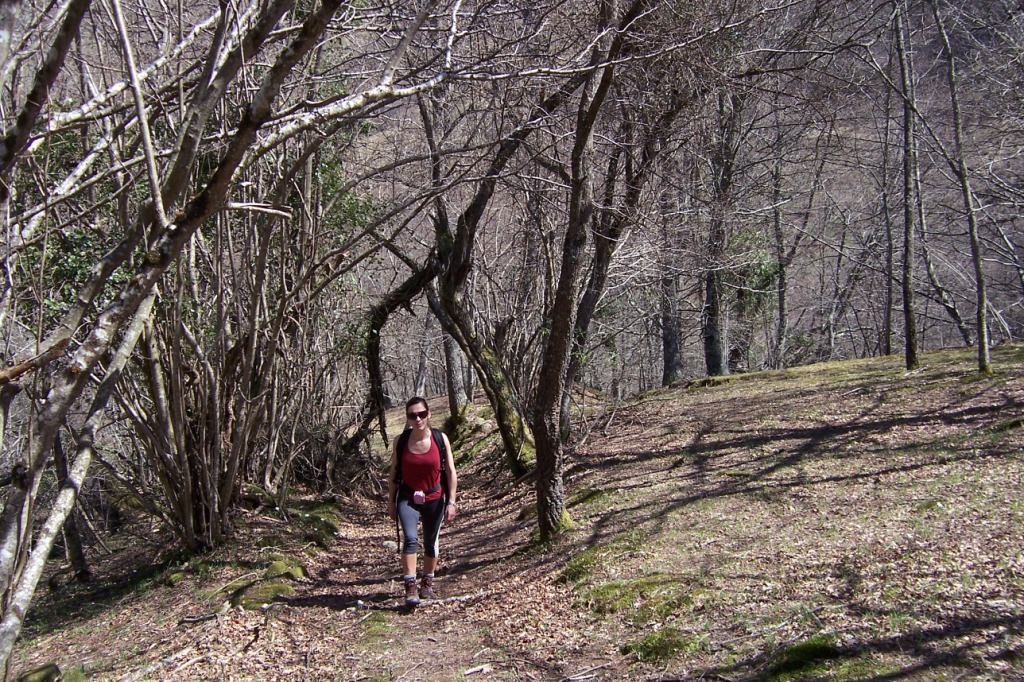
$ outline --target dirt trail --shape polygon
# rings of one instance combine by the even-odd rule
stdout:
[[[493,680],[504,679],[562,680],[589,668],[610,673],[612,659],[588,643],[572,604],[571,592],[556,582],[559,564],[554,549],[544,554],[531,548],[529,535],[534,522],[518,520],[531,495],[527,486],[497,498],[491,497],[470,471],[460,475],[459,517],[441,531],[441,560],[435,585],[440,600],[409,610],[402,599],[394,524],[379,509],[367,507],[349,516],[337,543],[317,560],[309,581],[288,604],[306,607],[314,620],[323,620],[323,631],[350,632],[340,657],[351,670],[338,670],[336,679],[452,680],[461,675],[469,679]]]

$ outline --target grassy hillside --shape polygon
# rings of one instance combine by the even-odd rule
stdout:
[[[461,465],[462,516],[443,532],[440,601],[408,613],[398,599],[395,533],[377,496],[297,503],[291,511],[265,506],[239,515],[239,543],[202,557],[179,557],[134,543],[134,574],[124,552],[97,558],[98,584],[43,589],[15,661],[15,672],[54,660],[69,679],[606,680],[1024,680],[1024,347],[1006,346],[994,350],[995,375],[979,376],[970,350],[924,354],[923,369],[907,374],[897,358],[823,364],[781,372],[750,374],[649,394],[627,404],[589,407],[585,432],[569,458],[566,482],[576,528],[548,548],[533,544],[532,490],[512,484],[479,453]],[[479,442],[456,444],[463,455],[480,451]],[[279,596],[261,603],[256,592]]]

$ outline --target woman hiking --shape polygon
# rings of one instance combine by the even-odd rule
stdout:
[[[457,513],[456,499],[457,479],[451,445],[446,435],[430,426],[430,411],[425,399],[418,396],[410,399],[406,405],[407,429],[395,442],[389,476],[388,515],[400,522],[404,541],[401,551],[401,558],[406,604],[413,607],[422,600],[432,600],[437,598],[433,588],[433,580],[438,561],[439,534],[443,521],[453,521]],[[417,553],[419,542],[417,531],[421,519],[424,556],[422,578],[417,584]]]

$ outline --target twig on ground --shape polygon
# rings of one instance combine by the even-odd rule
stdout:
[[[561,679],[560,682],[571,682],[579,680],[590,679],[595,676],[590,674],[595,671],[609,667],[612,663],[607,661],[606,663],[583,670]]]
[[[230,602],[225,601],[222,605],[216,612],[197,616],[185,616],[178,621],[178,625],[191,624],[203,622],[214,619],[227,612],[230,606]]]
[[[470,675],[478,673],[485,673],[493,671],[493,667],[490,663],[486,663],[467,670],[462,674],[466,675]]]
[[[451,603],[471,601],[493,596],[495,592],[482,592],[474,594],[462,595],[425,601],[421,601],[415,608],[418,609]],[[371,609],[384,610],[392,610],[396,607],[392,605],[374,605],[367,606]],[[403,603],[402,608],[408,608]]]
[[[177,673],[186,668],[209,658],[211,654],[203,654],[187,661],[181,664],[172,671],[171,670],[172,674]]]
[[[404,678],[410,673],[423,665],[423,661],[417,663],[408,669],[403,673],[396,678],[396,681],[400,681]]]
[[[260,571],[254,571],[232,579],[212,592],[209,596],[211,598],[228,587],[236,583],[239,583],[246,579],[260,574]]]
[[[198,616],[185,616],[178,621],[178,625],[193,624],[202,622],[216,618],[220,614],[216,613],[209,613]]]

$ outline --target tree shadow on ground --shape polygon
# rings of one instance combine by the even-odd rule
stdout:
[[[191,555],[183,550],[176,550],[165,555],[162,560],[141,564],[106,575],[99,575],[93,581],[85,583],[73,582],[56,589],[51,589],[35,602],[28,613],[22,635],[26,639],[39,634],[63,628],[76,623],[82,623],[134,597],[144,599],[148,592],[162,585],[166,576],[170,573],[198,574],[205,570],[227,567],[249,569],[262,568],[263,564],[248,561],[208,559],[198,555]],[[188,560],[197,557],[200,568],[188,565]]]
[[[832,648],[825,658],[805,661],[809,667],[827,660],[860,659],[873,653],[917,657],[917,661],[894,671],[858,678],[859,682],[880,682],[908,679],[931,679],[941,668],[958,670],[960,679],[972,673],[991,674],[992,670],[978,665],[979,661],[1000,660],[1013,663],[1024,659],[1024,651],[1020,645],[1014,646],[1009,643],[1010,638],[1024,632],[1024,615],[994,617],[965,616],[940,627],[925,628],[890,637],[883,637]],[[755,654],[733,664],[698,671],[684,677],[662,677],[657,682],[685,682],[697,679],[760,680],[771,679],[773,672],[779,672],[780,655],[784,653],[785,647],[775,647]],[[815,680],[830,678],[808,673],[802,676],[799,668],[786,670],[787,679]],[[1015,665],[1016,672],[1005,679],[1019,679],[1024,670]],[[982,653],[994,647],[1002,647],[995,655]],[[953,645],[959,638],[971,640]]]
[[[629,451],[597,461],[580,462],[571,470],[570,475],[597,474],[623,470],[623,465],[669,460],[662,470],[666,481],[677,481],[694,491],[678,497],[653,496],[636,505],[616,508],[605,513],[594,523],[587,545],[592,546],[606,535],[613,520],[623,517],[653,520],[657,526],[665,522],[671,512],[702,501],[729,496],[758,494],[766,491],[873,479],[892,474],[905,473],[959,461],[1018,456],[1020,448],[1008,451],[995,445],[979,451],[975,443],[958,452],[953,444],[940,436],[900,447],[872,445],[868,438],[900,429],[923,428],[939,423],[978,428],[995,427],[994,418],[1019,413],[1024,404],[1008,398],[1003,404],[971,407],[954,410],[939,409],[925,413],[879,420],[866,420],[864,413],[844,422],[807,427],[758,429],[758,433],[711,441],[706,440],[715,427],[707,427],[696,433],[690,445],[665,451]],[[769,479],[774,473],[809,462],[848,457],[871,459],[873,450],[877,450],[877,465],[862,471],[826,476],[797,476],[790,480]],[[627,466],[621,477],[607,477],[602,490],[621,492],[650,487],[649,470],[631,472]],[[940,451],[921,461],[894,463],[901,454],[911,455],[930,450]],[[727,477],[725,481],[708,483],[715,474]],[[743,471],[734,470],[739,463]]]
[[[369,591],[362,593],[319,593],[296,596],[279,596],[274,601],[298,608],[324,608],[336,611],[341,611],[353,609],[363,609],[392,607],[394,611],[398,609],[398,605],[388,603],[397,601],[398,596],[396,591]]]

